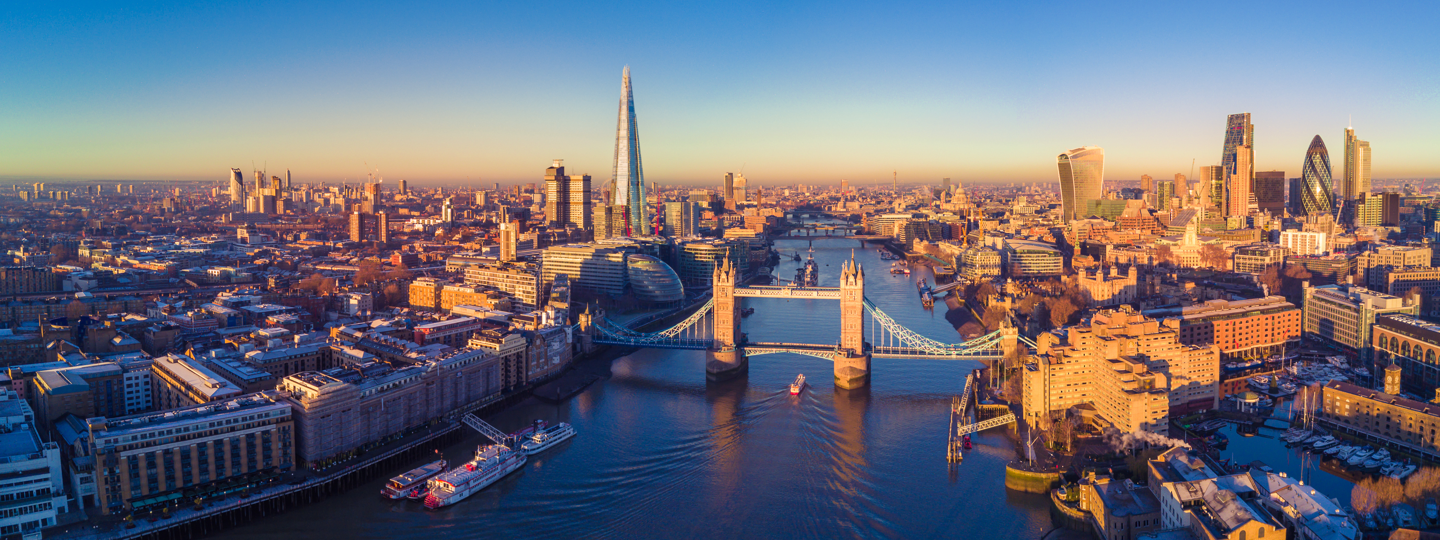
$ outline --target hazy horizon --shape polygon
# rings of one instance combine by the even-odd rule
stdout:
[[[1374,178],[1440,178],[1433,149],[1440,146],[1440,74],[1429,51],[1440,50],[1440,38],[1425,25],[1436,13],[1428,4],[1357,10],[1311,2],[1255,5],[1241,2],[1064,9],[1069,4],[893,5],[753,2],[719,6],[547,4],[467,4],[400,8],[347,4],[144,4],[19,4],[0,23],[2,94],[12,113],[0,127],[0,179],[111,178],[125,181],[222,180],[231,167],[288,167],[307,182],[359,181],[370,172],[420,185],[444,182],[537,183],[553,158],[564,158],[569,172],[609,181],[622,67],[632,70],[645,176],[653,184],[715,185],[724,173],[742,170],[754,184],[884,184],[896,170],[903,182],[936,182],[946,176],[963,183],[1055,182],[1057,154],[1087,144],[1106,148],[1106,179],[1166,178],[1220,162],[1226,114],[1250,111],[1256,128],[1256,168],[1296,176],[1312,136],[1324,137],[1337,171],[1347,124],[1372,145]],[[1343,68],[1338,84],[1325,72]],[[1239,13],[1254,24],[1233,24]]]

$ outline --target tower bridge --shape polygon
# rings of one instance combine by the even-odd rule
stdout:
[[[582,321],[582,329],[593,333],[595,343],[657,348],[705,350],[707,377],[722,379],[746,372],[750,356],[780,353],[799,354],[832,360],[835,385],[844,388],[855,388],[868,383],[872,357],[995,361],[1022,343],[1032,348],[1036,345],[1009,325],[989,334],[960,343],[945,343],[926,337],[903,326],[864,297],[864,270],[853,257],[843,264],[839,287],[738,286],[738,271],[727,258],[713,272],[712,298],[680,322],[657,332],[641,332],[605,318]],[[741,315],[737,297],[790,298],[839,301],[840,339],[830,344],[750,342],[741,330]]]

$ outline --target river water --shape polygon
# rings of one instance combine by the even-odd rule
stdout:
[[[648,349],[614,360],[610,376],[568,401],[553,405],[531,400],[485,419],[505,431],[514,431],[536,418],[573,423],[580,436],[532,460],[520,471],[453,507],[427,512],[420,503],[385,501],[377,494],[385,479],[305,507],[218,534],[217,538],[433,539],[438,538],[993,538],[1036,539],[1050,529],[1046,497],[1013,493],[1003,488],[1004,463],[1014,456],[1013,443],[999,430],[979,435],[964,463],[952,468],[945,461],[948,408],[974,361],[874,359],[869,388],[847,391],[833,387],[829,361],[789,353],[752,357],[748,375],[723,383],[706,383],[703,352]],[[858,240],[819,237],[812,242],[823,285],[836,286],[842,262],[854,253],[866,270],[866,294],[876,305],[913,330],[940,341],[959,341],[941,306],[933,313],[920,306],[914,279],[930,275],[892,276],[874,248],[863,249]],[[838,305],[832,301],[742,299],[757,312],[742,322],[752,341],[834,343],[839,337]],[[444,451],[451,463],[465,462],[481,438],[476,434]],[[804,253],[811,240],[782,238],[775,245],[783,254]],[[802,372],[813,384],[800,396],[790,396],[787,385]],[[784,256],[774,275],[788,279],[800,263]]]

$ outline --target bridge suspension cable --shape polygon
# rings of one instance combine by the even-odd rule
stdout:
[[[880,309],[867,298],[863,304],[875,323],[872,327],[872,342],[882,350],[906,348],[929,355],[954,356],[977,353],[996,349],[1000,347],[1001,332],[997,331],[960,343],[953,344],[940,342],[921,335],[900,324]],[[875,327],[881,332],[880,341],[876,342],[874,337]]]
[[[603,336],[601,341],[637,345],[663,345],[702,348],[712,339],[708,321],[713,309],[714,302],[712,298],[685,319],[666,329],[651,333],[639,332],[605,317],[597,321],[596,326]]]

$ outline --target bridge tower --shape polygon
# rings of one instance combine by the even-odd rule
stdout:
[[[708,377],[715,380],[722,380],[744,372],[747,367],[747,360],[743,349],[740,345],[739,308],[735,294],[739,270],[731,264],[728,251],[724,261],[716,267],[712,274],[714,340],[707,353],[706,371]]]
[[[842,332],[839,346],[835,354],[834,365],[834,376],[836,385],[843,388],[855,388],[863,386],[868,383],[871,360],[871,356],[864,341],[864,276],[863,269],[855,259],[852,251],[852,258],[843,265],[840,283],[840,309]]]
[[[1014,350],[1019,346],[1019,329],[1013,325],[1008,316],[1002,323],[1000,329],[1000,342],[1001,348],[1005,357],[1009,357]]]

